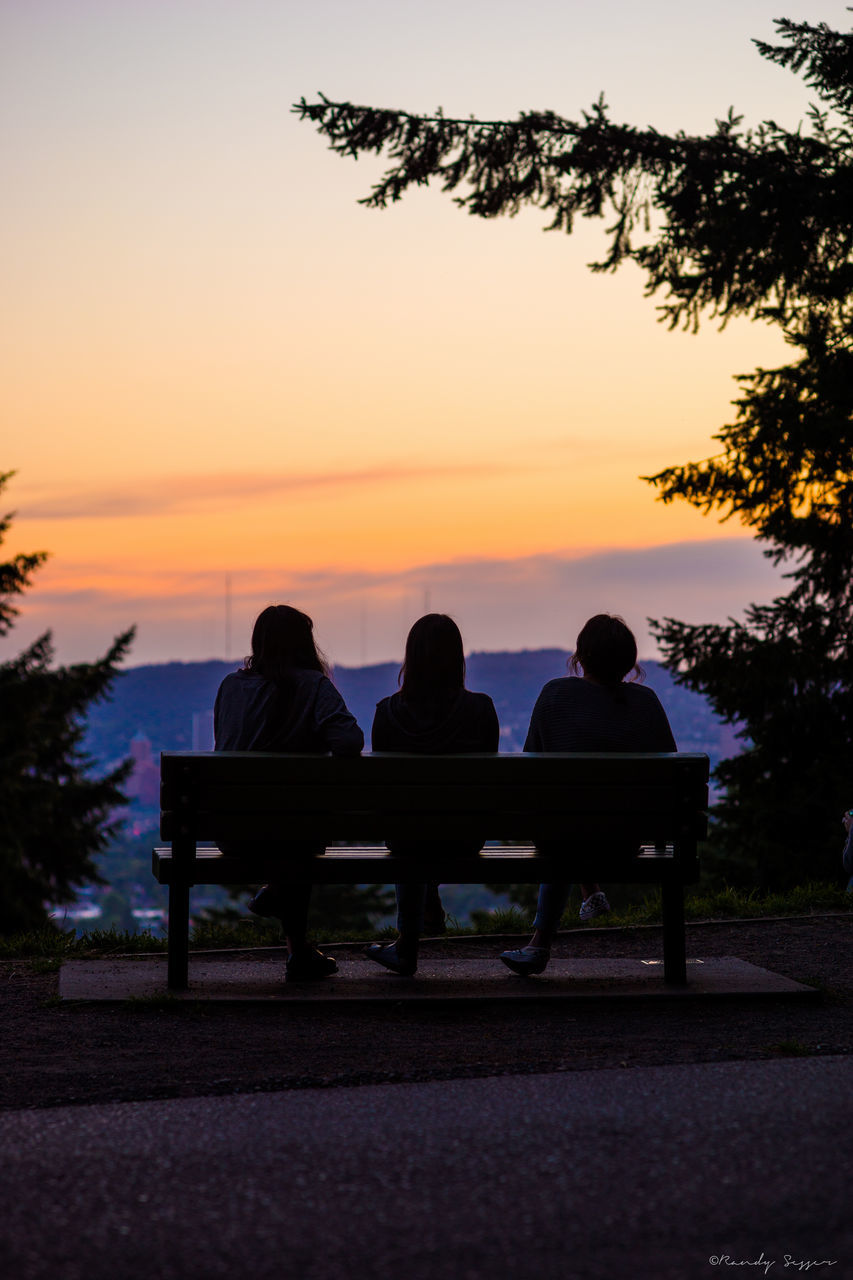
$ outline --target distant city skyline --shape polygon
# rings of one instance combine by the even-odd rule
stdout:
[[[425,602],[457,616],[470,649],[570,645],[583,616],[602,606],[626,614],[649,653],[646,614],[716,621],[775,591],[779,579],[736,525],[721,525],[680,503],[664,507],[639,477],[713,452],[712,434],[733,417],[734,375],[784,360],[781,339],[762,324],[705,325],[698,336],[663,329],[634,269],[594,276],[585,265],[604,253],[603,226],[582,224],[570,238],[544,234],[536,212],[488,223],[464,216],[440,192],[422,191],[382,214],[359,207],[382,163],[342,161],[289,108],[303,95],[493,118],[544,107],[575,118],[604,91],[615,120],[706,133],[733,104],[752,125],[769,116],[795,128],[812,98],[798,77],[759,58],[751,39],[774,39],[774,16],[849,26],[848,10],[834,0],[719,0],[712,13],[674,0],[609,4],[437,0],[430,6],[378,0],[366,10],[334,0],[311,7],[292,0],[177,0],[162,6],[143,0],[35,0],[0,12],[3,107],[4,374],[0,402],[6,427],[0,470],[16,469],[3,509],[19,513],[1,554],[44,549],[52,554],[24,602],[20,625],[0,642],[0,661],[51,626],[61,661],[91,658],[131,623],[140,625],[130,663],[240,655],[257,610],[282,598],[310,611],[332,659],[349,664],[399,657],[404,632]]]

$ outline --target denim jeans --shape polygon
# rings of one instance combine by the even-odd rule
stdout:
[[[565,910],[572,887],[572,883],[542,883],[539,887],[537,910],[533,926],[535,930],[541,930],[549,939],[555,934],[558,928],[560,920]]]

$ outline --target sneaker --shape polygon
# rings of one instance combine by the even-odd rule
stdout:
[[[598,891],[583,900],[579,912],[579,919],[583,922],[587,922],[598,916],[609,913],[612,909],[603,891]]]
[[[550,959],[550,949],[546,947],[537,947],[529,945],[518,949],[505,951],[498,956],[502,962],[515,973],[521,976],[529,976],[543,973]]]
[[[409,977],[414,975],[417,969],[417,959],[402,958],[399,953],[396,942],[388,944],[375,943],[365,948],[365,955],[392,972],[402,977]]]
[[[293,953],[287,958],[285,980],[289,982],[294,981],[317,981],[330,976],[338,971],[338,967],[334,959],[325,955],[314,946],[308,946]]]

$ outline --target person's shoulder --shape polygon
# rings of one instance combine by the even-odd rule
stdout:
[[[565,698],[573,696],[578,690],[583,688],[584,681],[578,677],[572,676],[560,676],[551,679],[544,684],[540,692],[539,698],[546,700]]]
[[[660,700],[656,692],[649,686],[636,682],[628,682],[623,685],[628,697],[638,703],[643,702],[660,705]]]
[[[257,681],[261,677],[253,676],[243,668],[232,671],[225,675],[219,686],[219,692],[222,693],[244,687],[247,680],[253,680]]]
[[[490,709],[494,709],[494,702],[490,695],[483,692],[465,689],[463,692],[463,699],[471,706],[483,711]]]

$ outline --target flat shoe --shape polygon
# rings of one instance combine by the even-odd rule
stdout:
[[[375,943],[365,949],[365,956],[401,977],[409,977],[415,974],[417,967],[417,960],[404,959],[399,955],[396,943],[385,944]]]
[[[550,948],[529,946],[518,949],[505,951],[498,956],[502,962],[515,973],[521,976],[528,976],[540,974],[545,970],[550,958]]]

